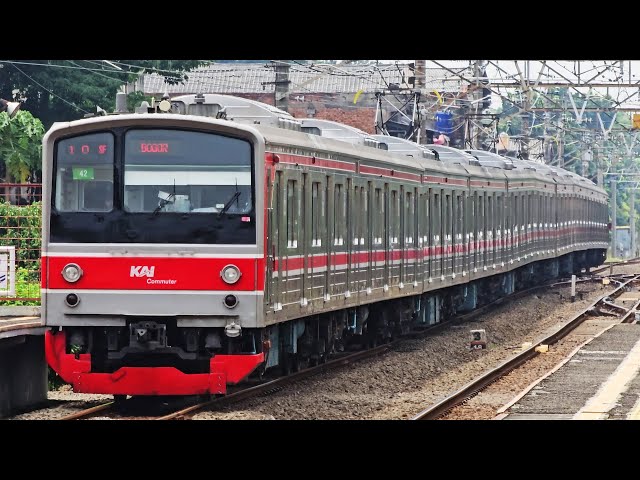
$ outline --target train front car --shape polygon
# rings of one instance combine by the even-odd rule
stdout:
[[[263,178],[255,173],[264,171],[264,141],[254,128],[224,121],[186,115],[162,114],[126,114],[55,124],[44,138],[44,174],[42,314],[49,329],[46,335],[46,357],[50,366],[78,392],[124,395],[226,394],[227,386],[243,380],[263,362],[262,341],[259,328],[264,285],[263,224]]]

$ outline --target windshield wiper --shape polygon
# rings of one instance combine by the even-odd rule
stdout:
[[[219,213],[218,218],[220,218],[231,206],[234,201],[241,195],[241,191],[236,191],[230,199],[224,206],[222,209]]]
[[[175,196],[172,192],[167,198],[166,200],[162,199],[159,201],[158,205],[154,210],[151,215],[154,216],[158,214],[162,208],[164,208],[167,204],[171,203],[171,199]]]

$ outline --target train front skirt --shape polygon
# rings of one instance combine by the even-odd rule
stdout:
[[[45,334],[45,351],[47,362],[61,377],[66,382],[72,385],[75,393],[100,393],[116,395],[182,395],[227,394],[227,384],[236,384],[249,376],[264,360],[264,353],[229,355],[215,355],[210,361],[210,373],[186,374],[173,367],[123,367],[112,373],[91,373],[91,354],[66,354],[66,335],[63,331],[55,333],[48,330]]]

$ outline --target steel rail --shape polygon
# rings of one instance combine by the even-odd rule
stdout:
[[[553,333],[529,348],[502,363],[497,367],[480,376],[450,395],[414,416],[411,420],[429,420],[439,418],[456,406],[461,404],[506,374],[538,355],[537,347],[541,345],[549,345],[555,343],[567,335],[584,321],[596,308],[598,304],[602,303],[605,299],[621,295],[629,284],[639,279],[640,275],[628,280],[611,292],[599,298],[591,305]],[[628,309],[626,315],[630,314],[634,307]]]

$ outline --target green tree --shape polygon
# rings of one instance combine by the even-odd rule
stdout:
[[[15,182],[25,183],[30,174],[41,169],[42,155],[42,139],[45,131],[42,122],[29,112],[20,110],[13,119],[10,119],[6,112],[0,113],[0,162],[4,167],[4,182]]]
[[[123,84],[134,80],[143,72],[149,73],[154,72],[165,77],[166,82],[173,84],[182,82],[188,78],[187,71],[209,62],[198,60],[114,60],[108,63],[102,61],[82,60],[17,60],[0,63],[0,98],[19,100],[23,103],[21,109],[30,111],[35,117],[39,118],[47,130],[55,121],[69,121],[79,119],[88,113],[96,113],[96,105],[108,111],[114,110],[116,93]]]

